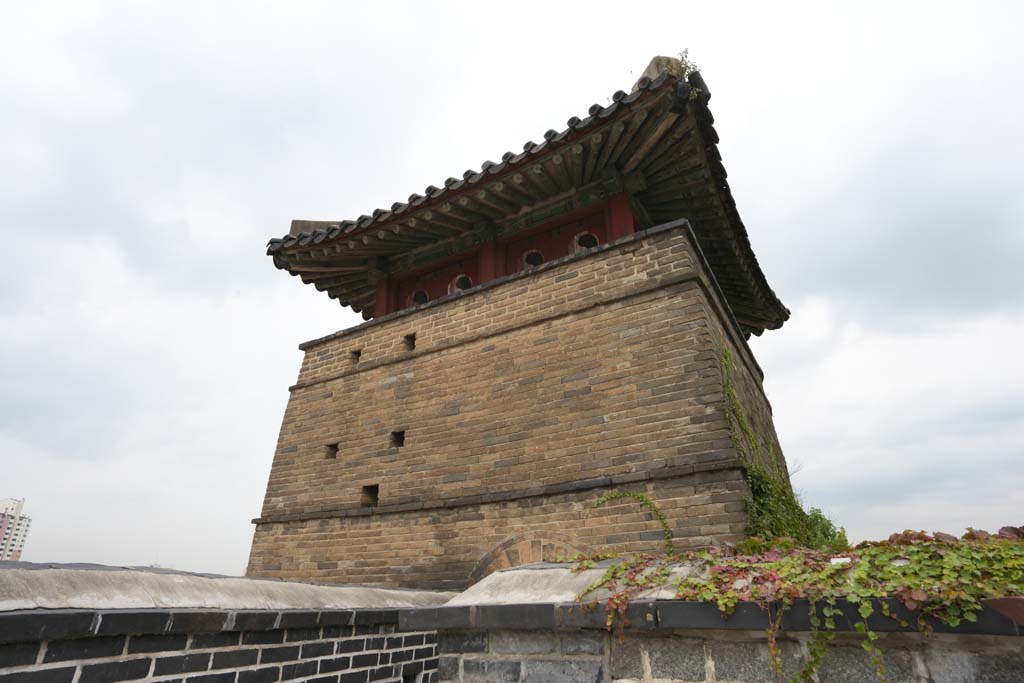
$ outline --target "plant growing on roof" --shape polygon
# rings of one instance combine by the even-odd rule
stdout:
[[[682,73],[680,78],[685,79],[692,73],[699,72],[700,70],[699,66],[689,58],[689,48],[685,48],[677,55],[682,66]]]

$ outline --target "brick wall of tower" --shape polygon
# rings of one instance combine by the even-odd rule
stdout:
[[[656,549],[662,534],[656,522],[628,501],[592,511],[592,503],[609,489],[644,490],[665,512],[681,547],[740,537],[746,520],[742,502],[744,487],[724,408],[720,357],[729,348],[748,413],[770,421],[770,409],[760,389],[760,371],[710,279],[686,225],[657,228],[397,314],[303,345],[306,355],[287,408],[250,558],[249,575],[324,581],[458,588],[490,568],[575,550],[602,551]],[[364,488],[377,486],[375,506]]]

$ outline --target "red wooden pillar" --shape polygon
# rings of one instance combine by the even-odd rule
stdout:
[[[608,229],[610,241],[635,233],[635,225],[633,213],[627,194],[620,192],[611,196],[609,200],[609,224]]]
[[[390,278],[384,277],[376,281],[376,295],[374,313],[375,317],[379,317],[387,314],[391,312],[390,301]]]
[[[479,252],[479,277],[480,283],[486,282],[494,279],[500,276],[499,267],[497,256],[497,245],[494,239],[483,241],[480,247]]]

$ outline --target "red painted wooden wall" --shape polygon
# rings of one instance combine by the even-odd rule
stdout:
[[[575,253],[580,250],[594,247],[633,233],[635,228],[634,219],[627,195],[619,193],[600,205],[587,207],[556,218],[503,240],[486,242],[477,249],[443,260],[397,279],[388,278],[378,282],[376,314],[381,315],[425,303],[460,289],[467,289],[487,281]]]

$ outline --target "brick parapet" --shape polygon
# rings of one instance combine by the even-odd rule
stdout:
[[[766,631],[771,617],[756,604],[740,603],[732,616],[724,620],[715,604],[666,600],[631,603],[627,615],[629,622],[621,632],[608,632],[603,609],[583,610],[579,604],[472,605],[402,610],[399,623],[410,628],[428,625],[438,629],[438,680],[442,683],[501,681],[508,683],[655,683],[660,681],[750,683],[774,680]],[[870,621],[889,681],[893,683],[965,683],[969,682],[1016,683],[1024,664],[1024,645],[1018,625],[987,608],[976,621],[953,629],[935,622],[936,632],[926,636],[877,613]],[[876,679],[876,661],[859,645],[865,636],[856,634],[856,625],[862,621],[854,604],[840,603],[835,635],[814,679],[829,683],[862,683]],[[806,601],[797,601],[783,617],[776,645],[780,653],[784,680],[790,680],[808,658],[811,634]],[[908,614],[897,600],[889,600],[888,609],[914,624],[917,614]]]
[[[291,390],[405,360],[424,353],[437,352],[490,335],[552,320],[588,307],[617,298],[689,280],[699,281],[711,303],[710,309],[749,369],[760,381],[763,372],[746,342],[742,329],[729,308],[688,221],[678,220],[629,235],[588,250],[549,261],[540,266],[491,280],[469,289],[457,291],[419,306],[404,309],[300,344],[298,348],[306,353],[299,379]],[[642,248],[647,252],[668,234],[673,234],[674,248],[656,258],[647,257],[635,264],[630,276],[650,280],[642,284],[614,282],[623,280],[624,265],[619,263],[603,275],[604,280],[620,286],[600,293],[602,298],[583,299],[577,307],[561,298],[552,299],[560,308],[554,311],[547,310],[537,302],[523,306],[514,306],[514,324],[491,327],[478,323],[492,313],[486,302],[473,298],[482,293],[517,286],[527,291],[502,292],[508,299],[517,299],[536,287],[536,279],[545,277],[554,284],[576,278],[566,268],[582,262],[607,260],[610,254],[626,254]],[[450,337],[439,335],[435,338],[417,337],[417,354],[408,354],[393,332],[396,327],[433,328],[435,316],[444,319],[458,318],[459,324],[441,328],[452,333]],[[362,351],[355,363],[348,352],[355,349]],[[483,315],[465,315],[475,308],[485,311]],[[564,287],[568,292],[576,287]]]
[[[0,613],[0,683],[102,683],[118,681],[189,681],[196,683],[274,683],[286,681],[328,683],[365,683],[376,680],[391,683],[430,683],[436,670],[435,635],[434,630],[403,631],[397,625],[397,611],[389,609],[345,610],[163,610],[33,610]]]

